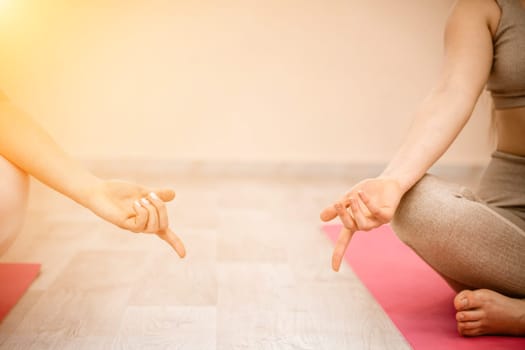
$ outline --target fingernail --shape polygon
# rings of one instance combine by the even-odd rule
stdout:
[[[157,200],[161,200],[160,199],[155,192],[151,192],[150,195],[153,199]]]
[[[463,320],[465,316],[464,315],[463,313],[459,313],[458,316],[459,320]]]
[[[461,306],[466,307],[468,304],[468,299],[466,298],[464,298],[460,301],[461,305]]]
[[[140,202],[137,200],[135,200],[134,203],[135,206],[140,208],[141,206]]]
[[[146,198],[142,198],[141,201],[144,205],[148,205],[149,203],[148,199]]]

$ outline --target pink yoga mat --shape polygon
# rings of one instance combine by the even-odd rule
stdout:
[[[496,336],[488,336],[472,338],[466,338],[459,335],[456,330],[455,311],[453,304],[454,292],[438,274],[434,271],[409,248],[400,241],[387,224],[369,232],[357,232],[353,237],[344,258],[392,320],[414,349],[473,350],[525,349],[525,338]],[[341,225],[327,225],[322,228],[330,239],[335,242],[341,229]]]
[[[23,295],[40,271],[40,264],[5,263],[0,263],[0,323]]]

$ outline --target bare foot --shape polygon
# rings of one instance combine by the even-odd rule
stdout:
[[[464,336],[497,335],[510,335],[525,336],[525,299],[514,299],[490,290],[485,289],[475,290],[476,291],[465,290],[457,294],[454,300],[454,304],[457,311],[456,316],[458,332]]]

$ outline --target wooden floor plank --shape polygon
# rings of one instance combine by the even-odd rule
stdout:
[[[348,187],[353,181],[333,178],[299,179],[275,176],[262,177],[232,176],[201,177],[141,172],[134,180],[154,185],[175,184],[178,199],[168,206],[172,227],[186,242],[188,257],[181,261],[168,246],[154,235],[137,235],[125,232],[104,222],[86,210],[37,184],[33,188],[26,225],[15,243],[0,261],[33,261],[42,263],[42,272],[23,299],[0,326],[0,349],[198,349],[409,349],[408,345],[347,265],[337,274],[330,270],[331,245],[320,230],[319,211]],[[125,174],[115,172],[110,177],[126,178]]]

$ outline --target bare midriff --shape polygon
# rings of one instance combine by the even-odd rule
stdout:
[[[521,156],[525,156],[525,107],[521,107],[517,108],[496,110],[495,114],[497,129],[497,135],[498,141],[497,146],[497,150],[503,152]]]

